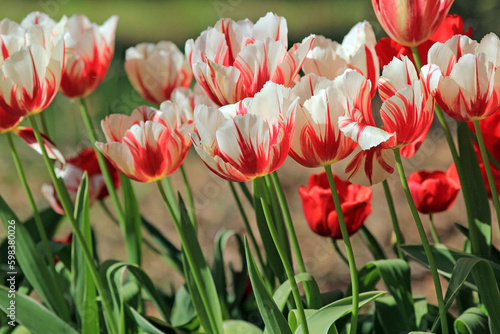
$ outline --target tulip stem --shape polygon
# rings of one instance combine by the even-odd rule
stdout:
[[[185,187],[187,198],[189,209],[189,210],[191,221],[195,229],[196,231],[197,229],[197,224],[195,210],[192,192],[188,180],[187,175],[184,168],[182,164],[181,163],[180,169],[183,179]]]
[[[352,309],[350,334],[356,334],[357,329],[357,325],[359,305],[359,290],[358,273],[356,267],[355,259],[346,224],[344,218],[339,197],[337,191],[330,165],[324,167],[329,183],[338,218],[339,223],[345,247],[350,269],[352,292]]]
[[[233,196],[236,202],[239,211],[241,215],[247,231],[253,246],[257,254],[258,259],[261,266],[264,270],[264,263],[262,255],[256,239],[252,229],[249,222],[248,218],[244,210],[243,206],[236,190],[233,183],[234,182],[228,181]]]
[[[382,181],[384,192],[388,206],[390,214],[393,227],[394,233],[396,239],[395,244],[395,250],[399,258],[406,261],[406,258],[403,251],[398,247],[404,244],[404,237],[401,231],[398,220],[396,212],[392,195],[388,184],[386,180]]]
[[[79,103],[82,117],[88,134],[97,157],[98,163],[106,185],[109,194],[115,207],[118,216],[118,220],[120,223],[120,228],[124,236],[125,240],[128,240],[127,236],[126,218],[118,197],[114,184],[105,159],[101,152],[94,146],[97,141],[96,134],[90,117],[88,111],[84,98],[83,97],[79,99]],[[140,265],[141,259],[140,250],[142,249],[141,244],[131,248],[129,243],[125,242],[128,258],[135,264]]]
[[[254,203],[253,201],[253,197],[248,188],[245,182],[239,182],[238,184],[244,195],[252,207],[253,207]]]
[[[83,97],[79,99],[80,110],[85,126],[98,160],[99,166],[103,175],[106,186],[114,205],[117,212],[118,218],[122,226],[124,219],[124,213],[122,208],[113,182],[104,157],[100,151],[94,146],[97,141],[95,130],[92,124],[84,98]]]
[[[42,128],[43,133],[50,138],[47,125],[45,118],[45,113],[38,113],[39,117]]]
[[[429,223],[432,236],[435,243],[438,244],[440,243],[440,241],[435,227],[432,214],[429,214]]]
[[[191,252],[191,248],[187,246],[188,244],[188,236],[185,234],[180,221],[165,191],[161,180],[157,180],[156,183],[165,204],[180,238],[182,249],[188,262],[186,265],[186,269],[190,270],[193,278],[198,289],[198,293],[207,312],[209,321],[211,328],[204,328],[210,333],[217,333],[217,322],[210,307],[209,297],[203,286],[203,279],[200,275],[198,270],[193,269],[197,265]]]
[[[367,226],[363,225],[362,225],[359,231],[362,238],[365,244],[372,254],[375,260],[380,260],[387,259],[387,256],[375,237],[368,228]]]
[[[432,251],[424,228],[416,207],[410,192],[400,155],[399,148],[393,149],[397,167],[402,185],[404,191],[414,219],[429,265],[431,272],[435,288],[438,305],[441,324],[443,334],[449,334],[448,327],[445,305],[444,305],[442,289],[439,276]]]
[[[269,203],[265,196],[266,190],[266,185],[263,177],[255,179],[255,181],[261,195],[260,199],[265,217],[269,228],[270,233],[282,262],[291,288],[293,297],[298,311],[299,323],[300,324],[304,334],[309,334],[309,330],[305,313],[300,294],[295,278],[294,273],[282,241],[279,236],[275,224],[273,220],[273,216],[269,207]]]
[[[35,223],[40,236],[49,265],[52,270],[52,275],[56,274],[54,256],[51,250],[46,232],[44,228],[43,222],[40,215],[28,183],[20,160],[12,138],[11,132],[7,132],[6,135],[7,139],[14,162],[16,169],[22,185],[28,198],[29,203],[32,210]]]
[[[491,192],[492,200],[495,208],[498,224],[500,228],[500,205],[497,188],[495,182],[488,156],[488,153],[484,141],[478,119],[473,121],[478,143],[483,161],[484,166],[487,176]]]
[[[53,167],[50,161],[34,116],[29,116],[34,132],[35,136],[42,152],[43,158],[49,172],[57,194],[65,212],[72,226],[74,234],[80,244],[83,251],[85,260],[90,270],[91,275],[101,299],[102,308],[106,316],[105,317],[106,323],[111,334],[118,334],[118,329],[116,324],[113,320],[115,319],[109,300],[108,295],[105,291],[104,286],[101,280],[92,256],[88,248],[87,243],[80,230],[73,213],[74,209],[72,201],[65,186],[56,175]]]
[[[295,229],[293,223],[290,211],[285,194],[282,187],[278,176],[276,171],[271,173],[271,178],[277,193],[279,202],[284,214],[284,218],[292,246],[297,262],[300,273],[305,273],[307,272]],[[310,302],[310,286],[308,281],[304,285],[304,290],[309,306]]]
[[[422,64],[418,50],[418,47],[416,46],[412,47],[411,48],[413,57],[417,68],[417,72],[419,73],[422,67]]]
[[[163,180],[163,184],[166,189],[166,193],[167,197],[171,204],[172,203],[176,203],[176,197],[171,180],[169,175],[169,177],[165,177]],[[179,219],[180,215],[179,210],[177,206],[172,206],[177,218],[178,217]]]

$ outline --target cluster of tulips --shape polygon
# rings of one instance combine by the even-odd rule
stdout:
[[[492,32],[476,42],[458,15],[447,15],[454,0],[371,0],[378,19],[389,37],[377,40],[369,22],[356,23],[341,43],[314,34],[289,48],[286,19],[270,12],[255,22],[225,18],[186,43],[184,55],[173,42],[142,43],[125,51],[125,71],[134,89],[152,105],[138,106],[128,114],[111,114],[100,122],[105,141],[99,141],[84,98],[96,90],[105,76],[113,56],[117,17],[113,16],[99,27],[80,14],[56,22],[44,13],[31,13],[19,24],[8,19],[0,21],[0,133],[5,134],[34,217],[22,224],[1,197],[0,217],[5,227],[17,220],[16,262],[20,268],[17,285],[15,322],[35,333],[264,333],[352,333],[500,333],[500,253],[493,244],[489,197],[500,222],[500,204],[496,183],[500,178],[499,131],[500,87],[500,39]],[[288,156],[304,167],[324,167],[324,172],[310,176],[308,186],[299,189],[306,220],[313,231],[324,237],[343,240],[351,281],[346,291],[321,294],[303,259],[285,195],[276,172]],[[217,237],[214,266],[210,270],[197,238],[197,216],[187,174],[182,164],[192,144],[209,171],[228,181],[246,229],[246,237],[226,230]],[[84,125],[94,146],[83,149],[76,157],[66,158],[57,148],[46,128],[43,112],[59,92],[79,102]],[[406,178],[402,158],[410,158],[421,148],[436,114],[454,160],[448,171],[418,171]],[[122,230],[128,262],[97,260],[89,207],[98,200]],[[180,249],[141,215],[131,181],[155,182],[180,238]],[[17,135],[42,155],[52,180],[41,188],[51,207],[39,212],[15,148],[13,135]],[[395,237],[394,257],[390,259],[363,223],[371,211],[372,185],[383,183]],[[456,225],[467,241],[462,252],[441,245],[431,215],[449,209],[462,189],[467,225]],[[187,285],[170,295],[156,288],[141,267],[144,244],[184,276]],[[397,170],[421,240],[420,245],[405,245],[387,180]],[[437,306],[411,293],[410,259],[430,268]],[[228,289],[228,273],[222,252],[229,237],[236,238],[244,269],[240,273],[231,268],[233,287]],[[376,260],[358,268],[349,236],[361,229]],[[51,241],[62,214],[72,225],[73,237],[61,242]],[[5,311],[3,326],[11,328],[9,289],[0,286],[0,308]],[[185,201],[173,188],[168,177],[180,169],[186,186]],[[331,165],[345,160],[347,181],[332,173]],[[434,246],[428,239],[419,213],[429,214]],[[253,209],[262,245],[258,244],[247,210]],[[458,121],[456,144],[448,123]],[[372,99],[380,97],[381,107],[373,114]],[[375,289],[378,282],[383,281],[389,294]],[[102,201],[109,196],[113,204],[113,210]],[[25,117],[32,128],[19,125]],[[249,190],[246,181],[253,181],[253,191]],[[440,275],[448,281],[446,292]],[[154,304],[155,316],[147,315]],[[29,296],[35,290],[40,300]],[[241,194],[250,201],[244,206]]]

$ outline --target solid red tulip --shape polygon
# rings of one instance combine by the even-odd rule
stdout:
[[[455,176],[453,164],[446,173],[439,170],[430,172],[428,171],[417,171],[409,175],[408,180],[409,189],[418,211],[424,214],[432,214],[448,210],[454,202],[460,189],[460,184]]]
[[[327,176],[325,172],[311,175],[308,183],[308,187],[300,186],[299,193],[301,197],[304,214],[309,227],[317,234],[337,239],[343,239],[339,225],[338,218]],[[348,181],[333,175],[335,184],[337,188],[342,209],[349,236],[359,230],[372,210],[371,205],[372,191],[370,187],[362,186],[358,184],[352,184]]]

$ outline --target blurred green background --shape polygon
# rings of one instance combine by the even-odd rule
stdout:
[[[301,40],[312,33],[323,35],[340,42],[349,29],[359,21],[368,20],[372,25],[378,39],[385,36],[376,19],[370,0],[280,0],[265,1],[233,0],[198,1],[165,0],[143,1],[105,0],[96,1],[68,0],[0,0],[0,18],[9,18],[19,22],[31,11],[47,12],[55,20],[78,13],[87,15],[91,21],[101,24],[112,15],[119,15],[114,59],[105,80],[95,93],[87,98],[95,124],[110,113],[130,113],[135,107],[146,103],[132,88],[124,72],[123,65],[126,49],[141,42],[174,41],[182,51],[186,40],[198,37],[201,32],[222,17],[230,17],[237,20],[247,18],[255,22],[260,17],[271,11],[287,19],[290,44]],[[227,197],[227,184],[209,173],[194,152],[189,152],[187,170],[200,203],[198,215],[203,215],[200,237],[203,247],[209,251],[215,234],[223,227],[243,232],[240,219],[228,205],[234,203]],[[304,222],[297,191],[298,185],[307,183],[309,174],[319,171],[302,168],[293,162],[287,161],[281,176],[291,203],[301,243],[316,247],[306,247],[305,255],[308,265],[322,286],[345,285],[349,276],[345,267],[335,267],[336,275],[331,275],[332,259],[331,246],[326,239],[319,238],[310,232]],[[60,149],[68,157],[74,155],[80,149],[91,145],[82,123],[77,103],[59,94],[53,103],[44,113],[49,126],[49,133]],[[464,17],[466,27],[472,26],[474,30],[473,38],[480,40],[488,32],[500,33],[498,18],[500,14],[500,2],[496,0],[456,0],[450,11]],[[31,215],[24,192],[20,186],[4,136],[0,136],[0,193],[23,220]],[[99,251],[104,258],[123,258],[125,254],[120,231],[99,211],[93,219],[99,239],[107,241],[99,243]],[[40,194],[39,189],[49,178],[41,158],[20,141],[15,141],[28,174],[29,181],[39,207],[46,207],[47,203]],[[158,195],[151,185],[134,182],[144,215],[153,219],[177,243],[176,236],[171,223],[161,224],[166,214]],[[375,204],[374,211],[367,224],[374,226],[376,234],[386,249],[390,249],[390,226],[384,224],[387,213],[385,203]],[[442,238],[460,248],[462,240],[453,236],[453,222],[462,220],[463,214],[452,213],[442,220],[441,232],[454,239]],[[451,160],[450,156],[436,149],[437,156],[428,158],[415,168],[447,168]],[[169,286],[164,276],[168,271],[160,260],[152,260],[145,265],[155,268],[153,277]],[[403,202],[401,212],[401,221],[411,220]],[[178,175],[174,174],[174,187],[182,188]],[[409,239],[418,234],[407,226]],[[378,188],[374,187],[374,191],[379,191],[374,199],[383,197]],[[396,198],[404,197],[395,189]],[[422,286],[421,293],[426,294],[428,289]],[[358,251],[359,257],[368,256]],[[355,237],[354,244],[360,243]]]

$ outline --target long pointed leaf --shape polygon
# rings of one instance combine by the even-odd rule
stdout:
[[[140,266],[142,255],[142,239],[141,218],[134,190],[130,179],[120,174],[121,178],[121,184],[124,201],[124,214],[125,220],[123,225],[127,252],[129,261]]]

